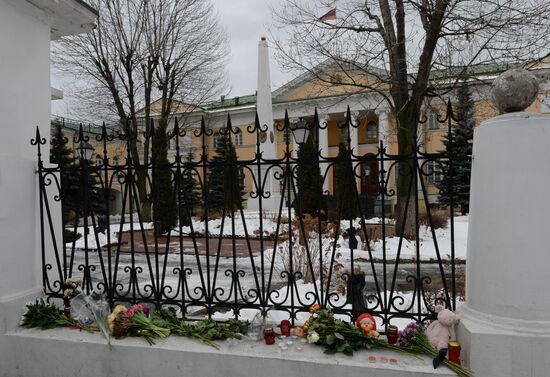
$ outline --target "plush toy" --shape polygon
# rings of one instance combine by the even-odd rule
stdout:
[[[379,334],[376,330],[376,321],[373,316],[368,313],[363,313],[357,318],[356,322],[356,326],[363,332],[368,336],[372,338],[378,338]]]
[[[429,341],[437,350],[447,349],[449,341],[456,340],[455,331],[455,325],[457,325],[461,317],[450,310],[446,309],[441,305],[436,305],[435,310],[437,314],[437,319],[430,324],[426,330],[426,334]]]

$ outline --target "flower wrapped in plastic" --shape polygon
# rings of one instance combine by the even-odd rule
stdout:
[[[315,303],[309,310],[311,315],[303,327],[303,332],[310,344],[315,344],[325,347],[325,353],[334,353],[341,352],[347,355],[352,355],[354,351],[361,349],[368,349],[379,348],[400,351],[400,349],[381,340],[372,334],[367,334],[351,324],[335,318],[333,313],[330,309],[324,308]]]
[[[137,304],[127,308],[122,305],[118,305],[114,308],[112,313],[108,316],[107,320],[110,332],[116,339],[127,335],[134,336],[142,336],[150,344],[154,344],[154,340],[160,338],[165,338],[170,335],[170,330],[166,328],[160,327],[154,324],[144,312],[144,306],[141,304]]]

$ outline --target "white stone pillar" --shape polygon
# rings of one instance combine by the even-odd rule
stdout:
[[[39,125],[43,137],[48,141],[42,148],[43,160],[49,160],[50,110],[50,27],[43,20],[39,20],[33,16],[41,13],[26,3],[14,5],[0,0],[0,44],[3,56],[0,60],[0,112],[3,116],[0,125],[0,178],[0,341],[4,332],[17,324],[29,294],[37,294],[42,284],[39,239],[38,180],[36,174],[36,148],[30,145],[30,139],[35,136],[35,127]],[[52,202],[54,215],[57,206]],[[4,365],[2,359],[0,354],[0,364]]]
[[[550,375],[550,283],[549,276],[550,260],[548,234],[548,215],[550,211],[550,116],[522,112],[502,115],[484,122],[475,130],[473,152],[466,278],[466,304],[461,308],[462,318],[458,333],[459,339],[463,344],[463,356],[476,376],[525,377]],[[507,92],[522,98],[518,90],[507,88]]]
[[[328,167],[328,163],[323,163],[321,159],[329,157],[328,144],[328,128],[329,114],[319,114],[319,123],[321,127],[319,130],[319,147],[321,158],[320,168],[321,174],[324,178],[323,185],[323,191],[324,193],[329,191],[329,177],[325,176],[327,172]]]
[[[256,108],[258,113],[259,121],[262,127],[267,127],[266,137],[261,140],[260,149],[263,159],[277,159],[277,134],[273,120],[273,113],[271,91],[269,59],[269,49],[266,37],[262,37],[258,45],[258,74]],[[277,170],[271,169],[263,191],[270,191],[270,198],[262,198],[262,210],[276,211],[279,208],[281,197],[279,185],[280,181],[274,178],[274,174]],[[259,209],[259,202],[258,198],[250,198],[247,202],[248,209]],[[262,167],[262,177],[267,174],[268,166]]]

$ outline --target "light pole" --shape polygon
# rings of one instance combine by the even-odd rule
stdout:
[[[76,149],[80,157],[79,157],[81,165],[81,182],[80,182],[82,193],[81,200],[83,200],[83,222],[85,237],[85,247],[87,250],[87,237],[86,237],[89,232],[88,225],[89,203],[89,162],[93,156],[94,150],[93,146],[89,143],[83,140],[81,140],[78,147]]]
[[[296,122],[295,126],[292,130],[294,138],[296,142],[299,146],[300,147],[306,142],[309,134],[309,130],[307,126],[307,124],[304,119],[300,117],[298,121]]]

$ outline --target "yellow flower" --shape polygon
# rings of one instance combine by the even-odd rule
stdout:
[[[322,307],[318,304],[314,304],[309,308],[309,312],[312,313],[313,313]]]
[[[119,304],[113,309],[112,313],[115,317],[122,313],[126,311],[126,307],[123,305]]]

